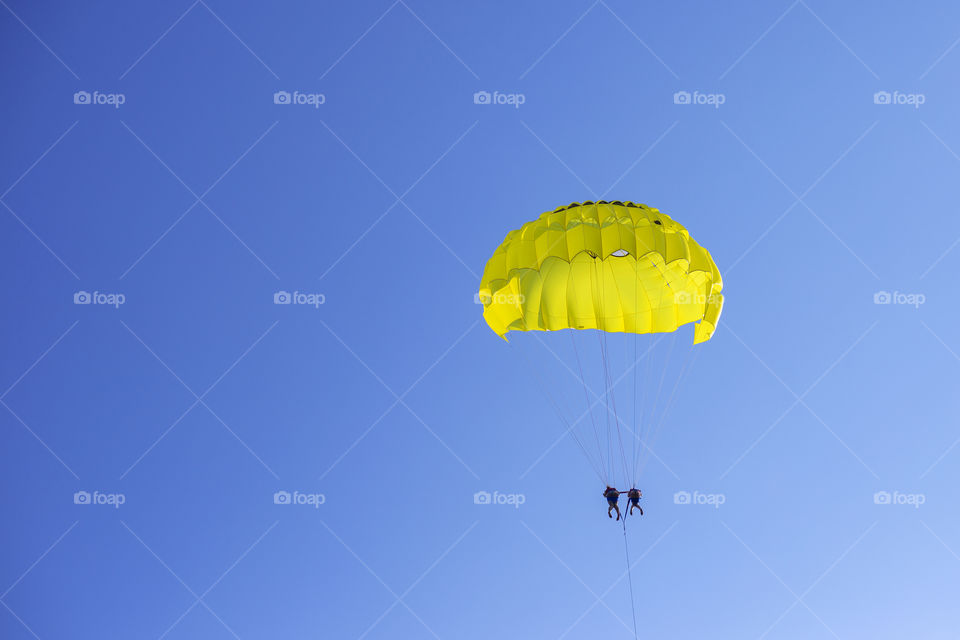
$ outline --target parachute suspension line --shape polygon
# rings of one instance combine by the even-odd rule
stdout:
[[[651,406],[651,388],[654,384],[655,366],[660,366],[658,361],[662,355],[663,347],[656,348],[660,341],[656,341],[648,350],[644,367],[643,390],[640,408],[640,416],[641,426],[637,434],[637,454],[633,461],[634,465],[633,469],[638,478],[642,473],[642,461],[651,429],[652,419],[648,414]]]
[[[651,335],[644,337],[646,347],[643,353],[634,357],[634,368],[643,368],[642,384],[643,390],[635,422],[635,427],[632,434],[634,446],[630,469],[634,486],[639,482],[639,461],[643,452],[643,448],[649,428],[649,420],[646,414],[648,408],[649,380],[653,366],[653,361],[657,355],[656,350],[657,344],[664,338],[661,334],[655,341]],[[640,360],[644,361],[642,366]]]
[[[608,365],[604,369],[607,387],[610,389],[610,398],[613,405],[613,416],[616,421],[617,431],[617,443],[620,448],[620,461],[623,466],[623,470],[624,482],[629,482],[632,487],[634,483],[630,475],[630,467],[627,463],[627,454],[626,447],[623,446],[623,426],[627,424],[620,416],[620,412],[617,409],[617,396],[614,390],[613,376],[610,374],[609,357],[609,350],[607,342],[607,334],[604,332],[604,357]],[[613,285],[616,289],[621,311],[623,308],[623,293],[620,289],[620,283],[617,281],[616,274],[613,274]],[[623,323],[623,330],[627,329],[627,317],[621,313],[621,320]],[[632,433],[633,429],[629,426],[626,428]],[[624,349],[624,355],[626,356],[626,349]]]
[[[604,272],[601,270],[598,276],[598,260],[594,255],[593,260],[592,281],[593,290],[600,295],[593,295],[593,302],[598,342],[600,346],[600,355],[604,378],[604,394],[606,434],[605,440],[606,448],[606,460],[609,473],[615,482],[612,431],[610,423],[610,415],[611,411],[609,389],[606,383],[606,359],[603,347],[603,338],[601,334],[605,334],[604,310],[605,312],[604,297],[605,287]]]
[[[662,363],[660,380],[658,384],[655,396],[652,401],[652,406],[648,418],[648,425],[654,425],[656,420],[657,410],[666,376],[668,367],[677,337],[677,332],[674,330],[666,356]],[[650,440],[652,436],[652,429],[648,429],[643,447],[646,455],[641,454],[641,460],[649,460],[650,452]],[[639,471],[644,468],[645,463],[641,462]]]
[[[663,422],[672,406],[676,392],[687,371],[692,369],[695,362],[700,352],[698,348],[692,357],[691,356],[695,349],[692,345],[685,355],[684,362],[679,373],[663,412],[661,415],[660,423]]]
[[[606,306],[604,302],[606,294],[607,265],[601,261],[594,259],[594,282],[599,281],[599,299],[600,311],[596,312],[599,344],[604,385],[604,396],[606,408],[607,443],[608,459],[611,475],[617,481],[614,471],[615,465],[615,446],[619,448],[622,466],[622,472],[625,477],[628,471],[623,445],[620,418],[617,411],[610,370],[608,343],[606,321]],[[610,421],[611,413],[614,423],[611,427]],[[616,432],[616,444],[614,440],[614,428]],[[616,287],[616,277],[612,279]],[[599,265],[599,278],[596,277]]]
[[[560,420],[566,428],[566,433],[570,433],[583,452],[587,460],[588,464],[601,481],[606,480],[597,464],[579,439],[575,429],[575,425],[571,425],[551,393],[547,384],[543,381],[539,371],[531,363],[521,349],[513,346],[513,343],[507,343],[512,346],[516,352],[520,353],[521,357],[532,371],[537,381],[538,386],[540,386],[550,402]]]
[[[643,461],[650,437],[653,421],[649,413],[652,402],[650,398],[651,389],[654,385],[655,368],[663,365],[659,361],[663,354],[664,349],[662,345],[657,349],[655,344],[646,357],[643,380],[643,389],[640,412],[641,427],[637,433],[637,450],[633,462],[632,470],[635,476],[642,477],[644,468]]]
[[[603,449],[600,442],[599,431],[598,425],[593,412],[593,404],[590,400],[581,360],[574,335],[575,330],[571,329],[570,333],[571,341],[577,361],[580,378],[584,392],[587,411],[589,412],[593,431],[597,448],[598,466],[601,470],[602,479],[607,486],[609,486],[609,473],[604,462]],[[595,302],[591,299],[591,304],[595,306]]]
[[[609,476],[606,472],[605,466],[603,462],[603,449],[600,442],[598,426],[593,413],[593,405],[590,401],[584,376],[582,365],[573,331],[570,334],[572,344],[576,358],[587,405],[587,411],[589,412],[596,442],[599,467],[605,471],[601,475],[605,484],[609,487]]]
[[[595,260],[594,265],[595,272],[599,269],[600,273],[599,288],[599,304],[600,308],[597,319],[598,328],[597,333],[598,342],[600,346],[600,356],[601,372],[604,382],[604,395],[606,427],[607,458],[609,465],[612,479],[617,482],[614,466],[613,445],[610,418],[611,411],[609,389],[606,378],[607,361],[603,346],[603,339],[606,331],[605,314],[606,309],[604,300],[605,296],[605,272],[603,268],[603,263]]]
[[[638,638],[636,615],[635,599],[632,582],[632,569],[630,560],[626,530],[626,515],[624,515],[622,522],[624,537],[625,554],[631,604],[631,607],[635,639]]]
[[[625,482],[631,482],[630,473],[630,469],[627,462],[626,450],[623,442],[622,427],[623,421],[620,416],[617,408],[613,380],[609,366],[610,360],[609,356],[608,335],[605,331],[603,337],[603,348],[605,383],[609,391],[612,405],[623,472]],[[615,274],[612,278],[617,293],[620,308],[623,309],[623,297],[621,292]],[[625,326],[627,318],[622,318]]]
[[[651,448],[655,443],[658,436],[661,431],[664,424],[676,397],[676,393],[686,374],[692,369],[695,362],[700,353],[699,349],[691,345],[688,349],[684,361],[659,420],[655,426],[652,435]],[[650,454],[648,454],[647,461],[649,461]]]
[[[631,456],[631,460],[635,460],[637,452],[637,439],[636,435],[639,431],[639,424],[637,421],[637,391],[638,375],[636,361],[637,363],[637,334],[634,334],[633,339],[634,352],[633,355],[633,404],[631,424],[633,428],[634,436],[632,439]],[[632,486],[636,486],[637,478],[633,476],[630,480]]]
[[[636,464],[639,435],[641,426],[637,418],[637,387],[639,374],[637,370],[639,333],[637,333],[639,326],[639,259],[634,259],[635,275],[634,279],[635,289],[634,293],[633,336],[633,405],[632,420],[633,432],[632,445],[633,475],[630,479],[632,488],[636,487],[639,480],[636,473]]]
[[[612,406],[612,412],[622,466],[625,483],[629,481],[628,474],[629,474],[623,442],[621,424],[621,419],[618,415],[612,381],[609,368],[609,355],[606,332],[600,340],[601,355],[603,367],[603,372],[606,396],[608,397]],[[611,450],[611,459],[613,456],[613,450],[614,445],[611,430],[609,441],[609,446]]]
[[[649,431],[649,421],[645,416],[645,411],[648,406],[648,396],[650,384],[651,371],[656,353],[655,348],[662,339],[662,335],[653,340],[652,334],[644,334],[648,336],[647,341],[648,345],[642,357],[646,360],[644,369],[643,386],[643,394],[640,406],[639,424],[634,434],[634,441],[636,445],[633,469],[637,483],[640,479],[637,470],[640,458],[643,453],[643,444],[645,440],[645,432]],[[637,285],[637,302],[639,302],[640,279],[639,275],[640,261],[638,256],[635,266],[635,278]],[[643,287],[647,307],[652,315],[654,308],[649,292]],[[651,260],[652,266],[657,267],[656,262]],[[634,362],[636,367],[637,360],[635,356]]]
[[[674,394],[679,383],[679,379],[686,367],[686,358],[683,367],[666,406],[664,413],[660,420],[656,422],[656,410],[659,403],[666,374],[677,336],[677,326],[674,330],[669,350],[661,368],[661,377],[651,411],[649,415],[649,423],[655,423],[654,429],[647,432],[647,444],[642,448],[646,450],[646,456],[640,455],[648,461],[652,451],[652,441],[661,427]],[[650,261],[657,270],[662,278],[666,288],[673,292],[674,299],[678,293],[674,291],[667,272],[654,259]],[[662,306],[665,289],[661,288],[658,308]],[[647,462],[639,466],[641,471]]]
[[[637,445],[637,456],[634,461],[634,470],[639,467],[640,458],[643,452],[643,444],[646,439],[646,433],[650,430],[649,426],[650,420],[645,416],[648,405],[648,398],[653,366],[654,361],[657,355],[657,347],[664,338],[664,334],[659,334],[655,337],[649,334],[644,338],[646,346],[645,350],[638,357],[637,363],[641,360],[645,361],[643,381],[643,393],[639,411],[640,426],[634,434]],[[636,475],[639,482],[639,472]]]

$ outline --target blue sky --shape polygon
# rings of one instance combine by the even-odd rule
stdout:
[[[600,198],[642,201],[676,218],[711,252],[724,276],[726,307],[714,340],[698,348],[641,478],[646,516],[629,520],[627,531],[639,634],[653,638],[947,638],[956,633],[960,538],[953,491],[960,479],[956,274],[960,266],[958,89],[960,10],[954,3],[827,2],[711,3],[558,2],[150,3],[36,3],[8,0],[0,9],[3,84],[0,183],[2,330],[0,636],[7,638],[632,638],[623,529],[606,519],[601,485],[532,375],[527,358],[578,416],[584,388],[550,353],[572,366],[567,336],[516,336],[508,346],[487,328],[473,299],[485,261],[508,231],[559,205]],[[474,504],[479,490],[520,497],[521,505]],[[317,304],[273,304],[279,291],[298,292]],[[483,90],[520,104],[476,104]],[[721,504],[682,504],[683,491]],[[306,504],[274,504],[284,490]],[[92,304],[74,304],[77,293],[99,294]],[[603,384],[588,365],[588,383],[599,393]]]

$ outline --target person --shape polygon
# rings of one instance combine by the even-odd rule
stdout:
[[[635,488],[631,488],[627,493],[630,506],[628,513],[628,515],[632,515],[634,508],[638,509],[642,517],[643,514],[643,509],[639,506],[639,501],[642,496],[642,492]]]
[[[602,495],[607,499],[608,507],[608,517],[612,518],[611,510],[616,510],[617,514],[617,521],[621,520],[621,513],[619,509],[618,503],[620,492],[616,489],[608,485]]]

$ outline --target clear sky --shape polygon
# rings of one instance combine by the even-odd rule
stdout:
[[[641,477],[646,515],[629,519],[627,530],[638,629],[645,638],[949,638],[960,628],[960,531],[955,490],[960,480],[958,289],[960,5],[950,2],[456,2],[33,2],[5,0],[0,5],[0,205],[2,328],[0,431],[0,638],[628,638],[634,635],[622,528],[608,520],[600,483],[530,371],[538,366],[575,417],[585,408],[565,334],[500,340],[483,322],[473,297],[486,260],[508,231],[562,204],[602,198],[647,203],[678,219],[713,255],[724,277],[726,305],[716,336],[698,349]],[[475,504],[482,490],[516,504]],[[277,292],[301,293],[295,304],[274,304]],[[591,391],[603,392],[602,380],[587,373]]]

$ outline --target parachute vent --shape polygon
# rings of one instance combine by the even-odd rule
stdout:
[[[651,209],[647,205],[630,201],[608,201],[604,200],[596,201],[589,201],[589,200],[581,203],[575,202],[565,206],[561,206],[555,209],[553,212],[554,213],[582,206],[588,206],[596,204],[608,204],[643,209]]]

